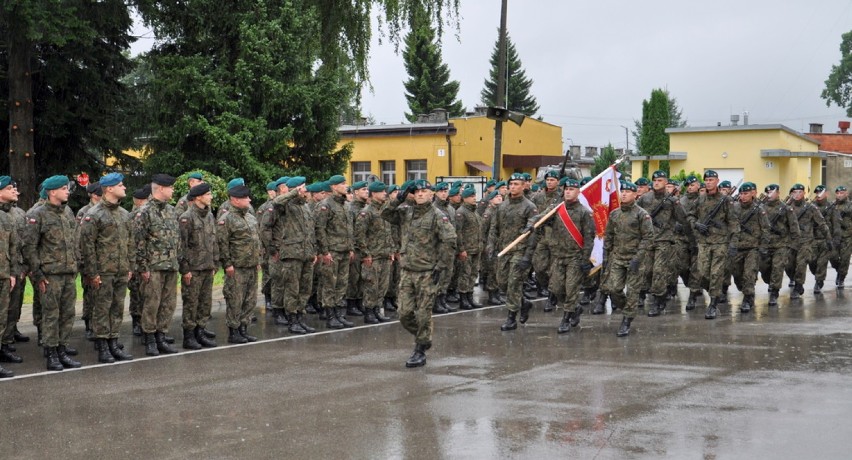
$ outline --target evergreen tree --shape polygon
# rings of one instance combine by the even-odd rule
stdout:
[[[596,176],[609,167],[619,158],[612,144],[609,144],[603,148],[600,155],[594,158],[594,162],[590,172],[592,177]],[[628,164],[626,161],[619,164],[617,168],[625,178],[629,175],[627,169]]]
[[[427,114],[438,108],[446,109],[451,117],[463,116],[464,108],[461,102],[457,98],[459,87],[459,81],[450,81],[450,73],[447,65],[443,63],[439,44],[435,39],[435,33],[430,20],[424,9],[420,9],[412,19],[412,28],[405,40],[405,46],[403,56],[405,68],[410,78],[404,84],[409,108],[411,112],[404,115],[411,122],[416,121],[418,114]]]
[[[852,117],[852,31],[843,34],[840,46],[841,58],[839,65],[833,65],[828,78],[825,82],[825,87],[820,96],[826,101],[826,105],[830,106],[832,102],[838,106],[846,109],[847,116]]]
[[[527,77],[514,44],[507,33],[506,41],[507,51],[507,89],[506,108],[511,111],[521,113],[527,116],[532,116],[540,109],[535,97],[529,93],[534,80]],[[481,101],[483,105],[491,107],[496,105],[496,97],[499,54],[499,36],[490,59],[491,68],[488,79],[484,81],[484,87],[481,92]]]
[[[635,121],[636,129],[633,133],[637,155],[667,155],[669,151],[669,136],[664,132],[667,128],[687,126],[682,116],[682,110],[678,105],[676,100],[666,89],[653,89],[650,100],[643,100],[642,121]],[[668,171],[668,162],[661,162],[661,169]],[[648,175],[647,162],[643,167],[643,175]]]

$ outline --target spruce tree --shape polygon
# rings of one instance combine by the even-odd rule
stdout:
[[[514,44],[507,33],[506,41],[507,51],[507,89],[506,108],[511,111],[521,113],[527,116],[532,116],[540,109],[535,97],[529,93],[534,80],[527,77]],[[499,36],[490,59],[491,68],[489,78],[485,80],[484,87],[481,92],[481,101],[483,105],[491,107],[496,105],[496,95],[498,68]]]

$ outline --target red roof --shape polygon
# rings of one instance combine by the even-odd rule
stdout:
[[[852,155],[852,133],[843,134],[839,133],[808,133],[805,135],[820,142],[820,150],[823,151],[843,153]]]

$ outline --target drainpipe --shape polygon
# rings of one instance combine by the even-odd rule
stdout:
[[[453,171],[452,148],[451,137],[448,133],[446,136],[447,146],[448,168],[448,176],[453,176]]]

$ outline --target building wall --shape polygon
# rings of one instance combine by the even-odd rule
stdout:
[[[339,148],[351,141],[354,147],[349,167],[344,174],[348,181],[352,181],[351,162],[358,162],[365,161],[370,162],[371,172],[381,178],[380,161],[391,161],[395,163],[396,175],[396,183],[400,184],[405,181],[406,165],[406,160],[426,160],[428,177],[432,180],[438,175],[448,175],[448,143],[445,135],[423,135],[383,137],[372,137],[360,136],[356,139],[342,139]]]
[[[838,154],[836,155],[830,155],[826,160],[826,173],[825,184],[827,188],[831,192],[832,198],[835,188],[840,185],[843,185],[852,190],[852,155],[846,154]]]

